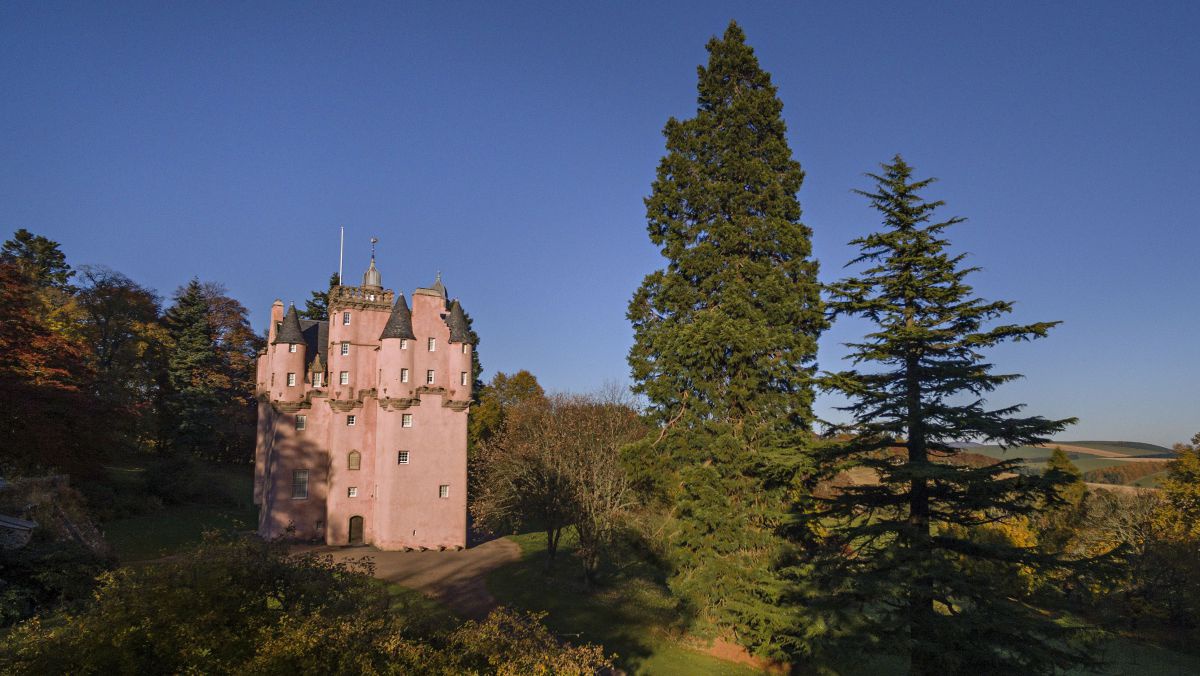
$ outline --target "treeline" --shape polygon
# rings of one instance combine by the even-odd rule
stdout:
[[[7,383],[0,390],[0,473],[12,476],[64,471],[83,484],[97,476],[102,463],[123,453],[146,452],[160,457],[185,456],[224,462],[246,462],[250,458],[254,435],[253,363],[262,341],[250,328],[245,307],[227,294],[221,284],[193,280],[177,289],[166,305],[156,292],[116,271],[100,266],[71,267],[57,243],[21,228],[0,248],[0,377]]]
[[[1162,472],[1166,467],[1165,463],[1157,462],[1125,462],[1088,471],[1083,474],[1085,481],[1089,482],[1122,485],[1130,484],[1144,477]]]

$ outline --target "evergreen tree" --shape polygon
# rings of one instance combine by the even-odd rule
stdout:
[[[636,338],[629,357],[637,392],[646,396],[649,413],[662,428],[626,454],[637,477],[656,487],[675,515],[671,535],[672,589],[709,621],[761,655],[780,656],[793,652],[797,613],[789,599],[787,523],[798,473],[806,467],[812,396],[811,381],[818,336],[825,326],[816,263],[811,257],[810,229],[800,222],[801,210],[796,195],[805,176],[788,145],[782,107],[768,73],[762,70],[739,25],[731,23],[722,38],[708,41],[709,65],[698,67],[698,109],[695,118],[666,122],[666,151],[646,203],[649,236],[667,260],[666,267],[647,276],[628,307]]]
[[[164,439],[174,451],[195,454],[204,454],[211,451],[216,442],[217,415],[221,407],[220,391],[222,384],[219,375],[220,359],[215,340],[215,329],[210,318],[209,303],[204,286],[194,279],[176,292],[174,305],[165,313],[164,322],[170,339],[167,356],[165,399],[163,409],[166,431]]]
[[[1087,489],[1082,473],[1061,448],[1055,446],[1048,461],[1044,474],[1048,479],[1054,476],[1062,477],[1062,482],[1056,489],[1059,500],[1053,505],[1046,508],[1038,520],[1038,539],[1040,548],[1044,551],[1058,553],[1065,551],[1069,542],[1079,533],[1086,515],[1086,505]]]
[[[304,319],[322,321],[328,320],[329,289],[339,284],[339,276],[336,271],[330,275],[328,286],[323,290],[315,290],[311,292],[310,298],[306,300],[304,309],[299,312],[299,316]]]
[[[0,261],[15,265],[36,284],[41,287],[51,287],[63,290],[69,290],[71,278],[74,274],[57,242],[40,235],[35,235],[22,227],[16,231],[11,239],[4,242],[0,249]]]
[[[1058,488],[1070,479],[1063,471],[1050,471],[1043,477],[1018,474],[1019,458],[979,468],[946,461],[962,451],[951,444],[975,438],[1008,446],[1037,445],[1075,421],[1018,416],[1023,406],[987,409],[983,396],[1019,375],[997,374],[980,352],[999,343],[1042,338],[1057,322],[984,327],[1012,310],[1012,303],[977,299],[965,278],[977,269],[963,266],[964,255],[949,254],[944,232],[963,218],[932,222],[941,201],[927,202],[919,194],[933,179],[913,181],[911,168],[897,155],[880,175],[870,174],[876,185],[873,191],[860,191],[883,216],[883,230],[852,241],[861,251],[851,264],[867,264],[866,270],[831,287],[831,314],[864,317],[874,328],[863,341],[849,344],[851,361],[868,368],[831,374],[828,383],[850,399],[853,439],[821,454],[824,477],[855,466],[872,469],[879,483],[848,486],[817,502],[814,530],[829,529],[817,570],[828,593],[822,602],[833,636],[849,637],[860,651],[865,644],[908,656],[913,674],[990,673],[1047,673],[1086,658],[1070,647],[1071,631],[1028,607],[996,570],[1047,572],[1059,563],[1033,546],[1023,546],[1011,539],[980,537],[980,531],[1019,522],[1062,500]]]

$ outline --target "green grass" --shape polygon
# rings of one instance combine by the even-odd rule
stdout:
[[[1156,488],[1160,486],[1162,480],[1168,476],[1166,470],[1142,477],[1134,481],[1129,485],[1140,487],[1147,487]]]
[[[1140,643],[1125,639],[1115,639],[1104,644],[1102,658],[1107,663],[1097,672],[1091,672],[1080,669],[1072,670],[1067,673],[1075,676],[1098,673],[1104,676],[1189,676],[1200,673],[1200,656],[1182,653],[1145,643]]]
[[[659,676],[751,675],[760,673],[754,669],[708,656],[687,646],[686,623],[666,589],[648,568],[635,566],[606,580],[603,586],[591,591],[582,585],[578,562],[572,557],[570,536],[564,536],[556,564],[548,574],[545,569],[545,535],[538,532],[509,537],[522,548],[523,556],[519,562],[500,568],[488,576],[488,587],[500,603],[522,609],[547,612],[546,623],[559,636],[573,642],[593,642],[603,645],[607,653],[617,653],[617,665],[629,673]]]
[[[213,529],[222,530],[253,530],[257,525],[258,508],[253,506],[237,507],[206,505],[180,505],[165,507],[157,511],[116,520],[104,526],[105,535],[122,564],[150,560],[175,553],[199,542],[204,531]]]
[[[1054,449],[1031,447],[1011,447],[1004,449],[998,446],[981,446],[964,449],[964,451],[1004,460],[1009,460],[1015,458],[1023,458],[1029,460],[1039,460],[1043,461],[1049,458]]]
[[[101,526],[107,540],[122,563],[145,561],[173,554],[199,542],[203,533],[208,530],[252,530],[257,526],[258,508],[252,504],[253,467],[243,466],[204,466],[203,482],[208,492],[204,502],[162,506],[111,521]],[[148,504],[154,502],[146,496],[142,468],[135,465],[108,467],[112,488],[121,499],[141,501]]]
[[[1061,441],[1065,445],[1074,445],[1133,455],[1147,455],[1171,453],[1171,449],[1148,443],[1124,441]]]

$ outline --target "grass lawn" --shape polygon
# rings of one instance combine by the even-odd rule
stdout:
[[[104,526],[105,535],[122,564],[153,559],[174,553],[199,542],[204,531],[212,529],[225,530],[253,530],[257,524],[258,511],[256,507],[233,507],[202,505],[167,506],[160,510],[114,521]]]
[[[253,468],[248,466],[210,466],[205,468],[205,479],[211,490],[211,503],[169,505],[150,511],[114,520],[101,526],[106,538],[122,563],[150,560],[174,553],[200,541],[205,530],[252,530],[257,526],[258,508],[252,504]],[[118,491],[146,499],[140,485],[142,468],[130,466],[108,468]]]
[[[545,622],[557,635],[574,642],[593,642],[603,645],[607,653],[617,653],[617,664],[629,673],[659,676],[749,675],[758,674],[758,670],[712,657],[690,648],[684,642],[684,622],[665,588],[644,569],[626,571],[606,580],[603,586],[591,592],[583,587],[578,563],[571,555],[570,534],[565,534],[555,566],[549,574],[545,571],[545,536],[540,532],[509,537],[522,548],[522,560],[494,571],[488,578],[488,588],[501,604],[523,609],[548,612]]]

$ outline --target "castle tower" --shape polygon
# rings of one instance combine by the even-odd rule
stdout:
[[[256,453],[255,501],[261,506],[259,534],[267,538],[290,537],[335,545],[372,544],[383,549],[460,547],[466,544],[466,430],[471,391],[470,329],[459,301],[448,302],[440,274],[432,286],[414,291],[412,309],[403,295],[385,289],[373,255],[359,286],[334,285],[329,292],[329,318],[325,321],[300,320],[293,306],[284,314],[281,302],[273,306],[268,348],[259,355],[259,438]]]

